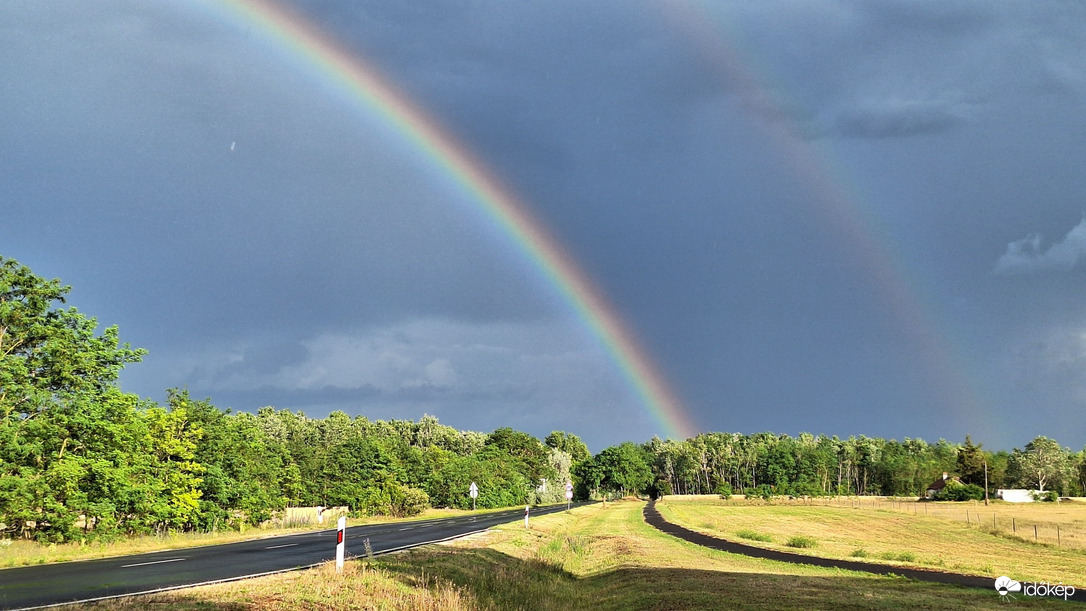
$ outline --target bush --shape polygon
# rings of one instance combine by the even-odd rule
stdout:
[[[774,491],[769,485],[763,484],[748,490],[746,492],[748,498],[760,498],[766,501],[771,500],[774,496]]]
[[[984,498],[984,489],[980,486],[973,484],[962,484],[952,480],[951,479],[943,489],[935,493],[932,500],[941,501],[958,501],[981,500]]]
[[[765,542],[771,542],[773,538],[769,535],[746,529],[737,531],[737,536],[744,539]]]
[[[718,485],[714,491],[715,493],[719,495],[721,499],[726,500],[730,499],[733,493],[733,489],[729,483],[725,482]]]
[[[786,545],[790,547],[799,548],[811,548],[816,547],[817,543],[815,538],[807,536],[801,536],[797,535],[792,537],[787,541]]]
[[[1033,492],[1032,495],[1035,501],[1050,502],[1056,502],[1059,497],[1058,493],[1054,490],[1049,490],[1042,492]]]

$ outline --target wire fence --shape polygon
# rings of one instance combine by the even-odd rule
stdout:
[[[840,507],[862,510],[882,510],[953,521],[997,535],[1040,544],[1071,548],[1086,549],[1086,503],[1079,502],[1014,504],[998,502],[985,505],[983,501],[949,502],[922,501],[915,498],[875,497],[812,497],[803,499],[792,499],[791,503]]]

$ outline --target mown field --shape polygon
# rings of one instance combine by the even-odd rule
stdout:
[[[528,531],[517,521],[472,538],[383,557],[351,561],[341,575],[330,566],[261,578],[97,604],[90,608],[184,610],[393,609],[783,609],[1007,609],[995,591],[917,582],[899,578],[781,563],[713,551],[675,539],[648,526],[642,519],[643,502],[626,501],[580,508],[535,519]],[[1013,605],[1032,608],[1066,608],[1066,602],[1050,599],[1017,599]],[[721,509],[710,503],[703,505],[709,511]]]
[[[747,544],[811,555],[934,569],[993,577],[1007,575],[1019,580],[1058,582],[1086,587],[1086,550],[1081,546],[1086,539],[1086,503],[995,504],[988,506],[957,503],[886,503],[852,504],[845,502],[827,504],[778,501],[723,500],[711,497],[688,499],[673,497],[656,505],[666,519],[696,531]],[[1016,535],[1009,526],[1012,515],[1018,524],[1041,524],[1052,532],[1060,524],[1063,546],[1055,545],[1055,537],[1035,543],[1032,529],[1021,528]],[[965,511],[977,512],[969,522],[965,516]]]

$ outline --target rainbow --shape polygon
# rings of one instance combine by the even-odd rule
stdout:
[[[393,87],[355,53],[340,46],[327,34],[301,16],[268,0],[226,0],[204,4],[208,12],[256,30],[274,45],[302,63],[305,69],[347,94],[356,103],[373,112],[468,194],[516,245],[558,292],[609,355],[666,437],[683,439],[694,436],[697,432],[686,410],[617,313],[588,279],[575,262],[531,214],[523,202],[462,145],[452,137],[434,120]]]
[[[957,419],[957,425],[979,436],[994,437],[993,423],[985,415],[987,405],[994,403],[965,350],[955,341],[955,334],[937,310],[931,288],[921,272],[909,264],[902,245],[895,240],[871,202],[864,198],[838,157],[825,140],[807,140],[796,135],[806,132],[788,109],[800,107],[785,96],[788,87],[770,81],[771,70],[758,64],[757,57],[738,46],[743,37],[713,3],[700,0],[687,0],[668,4],[665,12],[683,39],[689,40],[698,52],[715,65],[723,77],[739,86],[733,88],[745,106],[773,119],[758,122],[766,138],[787,161],[787,165],[810,192],[809,204],[817,208],[819,216],[856,254],[871,281],[878,287],[885,307],[893,316],[911,347],[927,357],[927,378],[935,387],[948,417]]]

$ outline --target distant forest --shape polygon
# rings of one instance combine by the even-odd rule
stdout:
[[[578,499],[635,494],[734,494],[812,496],[840,494],[918,496],[945,472],[957,477],[940,498],[968,498],[999,487],[1023,487],[1078,497],[1086,492],[1086,450],[1075,453],[1042,436],[1020,450],[991,452],[967,439],[962,443],[803,435],[708,433],[680,441],[654,438],[642,444],[626,442],[592,454],[577,435],[557,430],[543,439],[504,427],[489,433],[456,430],[427,415],[418,420],[373,421],[336,412],[321,420],[267,406],[254,414],[221,409],[180,389],[169,390],[165,406],[120,391],[116,381],[124,365],[140,361],[145,352],[120,343],[116,326],[99,331],[95,320],[62,305],[70,288],[39,277],[18,262],[0,257],[0,538],[22,537],[54,542],[177,530],[213,530],[259,524],[287,506],[346,506],[356,514],[410,516],[430,507],[471,508],[468,485],[478,484],[478,508],[563,502],[566,482],[572,482]]]

